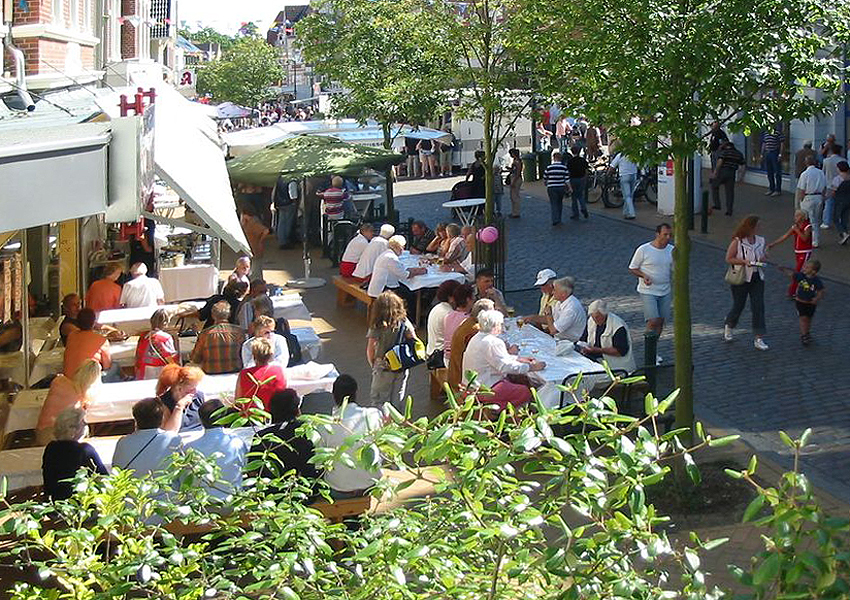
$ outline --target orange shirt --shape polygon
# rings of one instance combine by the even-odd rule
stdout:
[[[95,332],[78,330],[71,332],[68,336],[65,349],[63,373],[68,377],[72,377],[84,360],[92,358],[98,361],[105,370],[111,365],[111,358],[108,352],[109,344],[107,339]]]
[[[82,404],[85,397],[81,395],[72,379],[59,373],[54,379],[51,385],[44,404],[41,410],[36,428],[38,430],[52,429],[56,418],[60,412],[68,408],[78,406]]]
[[[107,278],[103,278],[92,283],[85,297],[85,306],[92,309],[97,313],[103,310],[114,309],[120,307],[121,286]]]

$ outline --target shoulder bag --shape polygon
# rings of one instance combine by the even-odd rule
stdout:
[[[744,265],[733,265],[729,264],[724,278],[727,283],[731,285],[743,285],[746,281],[746,273]],[[737,238],[738,245],[738,258],[742,258],[741,240]]]
[[[400,372],[426,362],[427,358],[426,354],[425,345],[414,333],[408,330],[407,324],[405,321],[401,326],[394,346],[384,354],[389,370],[393,372]]]

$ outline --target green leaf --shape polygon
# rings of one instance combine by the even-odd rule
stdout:
[[[741,435],[732,435],[724,436],[720,438],[714,438],[709,441],[708,444],[711,447],[719,447],[727,445],[739,439]]]
[[[747,472],[749,475],[753,475],[756,471],[757,467],[757,457],[756,455],[752,455],[748,465]]]
[[[293,590],[288,586],[283,586],[280,591],[283,599],[286,600],[300,600],[300,596]]]
[[[702,544],[702,548],[707,551],[710,551],[717,547],[726,543],[730,539],[726,537],[721,538],[715,538],[717,539],[707,541]]]
[[[807,428],[801,435],[799,441],[799,445],[801,449],[806,446],[810,437],[812,433],[812,428]]]
[[[399,566],[395,565],[391,567],[391,572],[394,578],[399,586],[405,586],[406,582],[406,577],[402,569]]]
[[[757,586],[763,585],[775,579],[779,572],[780,566],[780,558],[779,554],[773,553],[757,568],[753,576],[753,584]]]
[[[725,468],[724,471],[727,475],[735,479],[742,479],[744,474],[742,472],[727,468]]]
[[[743,523],[749,522],[751,520],[755,517],[764,505],[765,499],[763,495],[759,494],[749,504],[745,510],[742,520]]]
[[[792,440],[789,435],[780,429],[778,432],[780,438],[785,445],[792,449],[796,449],[796,443]]]
[[[683,456],[686,471],[689,477],[694,485],[699,485],[701,481],[701,474],[690,453],[684,453]]]

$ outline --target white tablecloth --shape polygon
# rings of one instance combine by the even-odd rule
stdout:
[[[90,423],[121,421],[132,419],[132,407],[138,400],[154,396],[156,380],[145,380],[102,384],[94,394],[95,398],[86,411],[86,420]],[[319,391],[331,391],[334,382],[339,374],[333,364],[309,363],[286,369],[287,386],[295,390],[302,396]],[[34,429],[48,390],[26,390],[19,392],[10,408],[5,430],[6,436],[12,432]],[[237,374],[226,374],[222,375],[206,375],[198,387],[209,398],[225,396],[232,397],[235,391]]]
[[[462,283],[466,280],[463,274],[455,272],[449,272],[441,271],[438,265],[426,265],[428,272],[422,275],[418,275],[403,281],[404,285],[413,291],[425,288],[435,288],[445,281],[454,280]],[[400,261],[405,268],[413,268],[420,267],[420,255],[413,255],[406,251],[400,256]]]
[[[45,447],[31,447],[0,452],[0,473],[7,477],[9,491],[27,487],[43,485],[42,470],[42,458]],[[111,467],[114,451],[118,441],[123,436],[92,437],[83,441],[93,446],[107,469]],[[230,430],[241,438],[250,446],[253,438],[254,430],[250,427],[245,427]],[[204,433],[200,430],[180,434],[184,444],[199,438]]]
[[[215,294],[218,288],[218,269],[209,264],[194,264],[171,268],[160,268],[158,276],[164,292],[166,302],[177,302],[183,300],[205,298]]]

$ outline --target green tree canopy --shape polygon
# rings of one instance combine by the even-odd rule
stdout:
[[[218,43],[222,52],[226,52],[230,50],[235,42],[235,38],[220,32],[211,27],[205,27],[197,31],[183,30],[179,31],[184,37],[194,43]]]
[[[274,95],[268,88],[279,83],[284,76],[276,51],[261,39],[248,37],[238,40],[224,58],[204,65],[199,69],[197,83],[198,93],[210,95],[213,101],[217,103],[228,101],[245,106],[254,107]]]
[[[529,71],[534,71],[539,88],[565,106],[585,113],[592,121],[612,127],[625,153],[649,165],[673,156],[675,164],[675,231],[674,316],[677,386],[682,390],[677,406],[677,426],[690,427],[693,421],[692,390],[692,350],[689,287],[689,241],[685,161],[704,146],[705,126],[715,119],[737,131],[756,131],[790,119],[804,119],[833,110],[843,95],[841,87],[850,16],[847,2],[822,2],[818,0],[724,0],[519,0],[524,8],[516,11],[510,41],[514,54]]]

